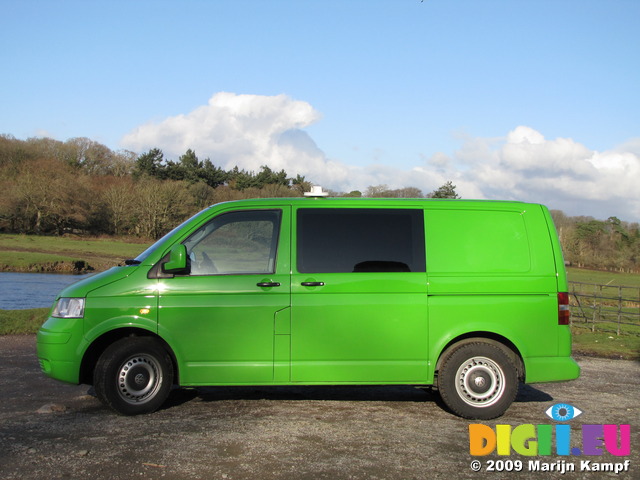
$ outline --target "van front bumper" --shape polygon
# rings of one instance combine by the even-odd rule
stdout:
[[[525,383],[536,383],[562,381],[572,380],[580,377],[580,367],[574,359],[570,356],[564,357],[530,357],[525,359]]]
[[[74,384],[79,384],[80,356],[77,351],[77,346],[82,338],[83,319],[62,319],[50,317],[38,332],[36,346],[38,359],[41,369],[46,375],[58,380]]]

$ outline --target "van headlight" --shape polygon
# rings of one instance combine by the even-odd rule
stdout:
[[[55,305],[51,316],[59,318],[82,318],[84,314],[85,298],[76,298],[64,297],[59,299]]]

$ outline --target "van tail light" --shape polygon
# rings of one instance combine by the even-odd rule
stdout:
[[[559,292],[558,295],[558,325],[569,325],[570,323],[569,295],[567,292]]]

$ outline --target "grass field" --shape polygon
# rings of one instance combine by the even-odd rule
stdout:
[[[15,310],[0,310],[0,335],[21,334],[32,334],[37,332],[46,319],[49,312],[49,308],[41,308],[37,309]]]
[[[97,271],[101,271],[120,263],[125,259],[135,257],[147,247],[149,243],[135,243],[130,240],[97,238],[93,239],[73,237],[54,237],[44,236],[0,234],[0,270],[18,272],[65,272],[74,270],[74,262],[83,261]]]
[[[640,360],[640,336],[636,335],[617,335],[613,333],[592,332],[588,329],[581,328],[572,326],[573,340],[573,352],[579,354],[619,359]]]
[[[81,258],[52,253],[32,252],[26,251],[4,250],[0,250],[0,266],[2,266],[4,271],[44,271],[50,269],[55,264],[66,264],[71,265],[75,262],[81,260]]]
[[[640,287],[640,274],[623,273],[573,268],[569,267],[567,271],[569,281],[607,285],[619,285],[635,287]]]
[[[602,349],[604,344],[619,344],[620,351],[624,351],[628,345],[632,345],[636,352],[640,352],[640,275],[623,273],[596,271],[591,270],[570,268],[568,272],[569,281],[580,282],[599,286],[572,284],[570,290],[573,294],[571,298],[572,323],[574,328],[574,339],[579,347],[583,341],[588,342],[594,350]],[[615,342],[611,342],[610,336],[617,337],[618,330],[621,334]],[[623,337],[630,338],[626,343],[618,340]],[[590,331],[594,325],[597,332]],[[581,335],[589,336],[581,339]],[[619,288],[621,286],[629,288]]]

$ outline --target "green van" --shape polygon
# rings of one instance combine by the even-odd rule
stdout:
[[[398,199],[325,198],[322,194],[310,198],[241,200],[213,205],[180,225],[124,266],[116,267],[76,283],[61,292],[37,337],[38,356],[43,373],[64,382],[92,384],[100,401],[125,416],[156,411],[167,398],[172,386],[401,384],[437,387],[445,404],[458,416],[486,420],[502,415],[515,398],[520,380],[529,383],[577,379],[580,369],[571,356],[567,280],[559,241],[548,208],[535,204],[487,201]]]

